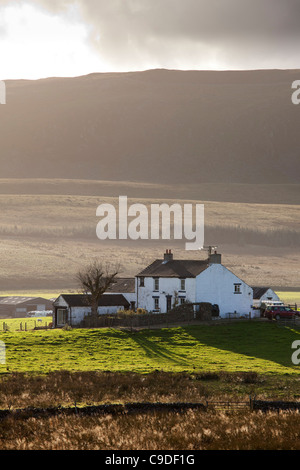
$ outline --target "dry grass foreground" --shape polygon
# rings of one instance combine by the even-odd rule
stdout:
[[[157,412],[119,415],[85,416],[80,415],[68,416],[63,415],[47,418],[39,418],[31,417],[27,419],[8,418],[0,420],[0,449],[5,450],[208,450],[300,450],[299,412],[267,412],[235,411],[231,412],[190,410],[183,413],[173,412]],[[2,378],[0,384],[1,409],[13,399],[13,406],[41,406],[44,402],[55,404],[59,402],[70,403],[76,398],[86,402],[87,396],[92,402],[101,398],[103,402],[114,399],[119,402],[131,400],[161,400],[166,401],[180,399],[200,401],[206,397],[217,400],[229,390],[233,392],[230,399],[246,399],[246,394],[263,381],[269,390],[283,389],[284,396],[289,396],[287,390],[296,385],[291,378],[268,378],[246,374],[213,374],[199,375],[155,373],[143,376],[138,374],[89,373],[71,374],[67,372],[59,372],[44,377],[15,374]]]
[[[31,418],[26,421],[13,420],[9,419],[1,423],[1,429],[0,448],[4,450],[300,450],[299,413],[234,413],[229,414],[222,412],[215,413],[210,412],[189,411],[183,414],[175,413],[157,413],[149,415],[86,417],[56,417],[42,420]]]

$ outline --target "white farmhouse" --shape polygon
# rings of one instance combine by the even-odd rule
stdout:
[[[136,306],[155,313],[164,313],[170,310],[173,306],[187,302],[196,303],[207,302],[218,306],[221,318],[233,313],[240,316],[252,314],[253,294],[253,289],[221,264],[221,254],[213,253],[205,260],[174,260],[171,250],[167,250],[163,259],[156,260],[136,276]]]

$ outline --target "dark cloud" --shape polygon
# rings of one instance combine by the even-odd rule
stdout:
[[[236,67],[291,66],[297,67],[300,54],[298,47],[300,40],[300,0],[148,0],[84,0],[79,3],[85,19],[93,26],[92,39],[99,52],[114,64],[141,63],[153,62],[160,66],[172,67],[181,63],[192,68],[203,65],[209,61],[224,62],[224,66],[232,66]]]
[[[142,68],[148,64],[165,67],[178,67],[201,68],[205,63],[222,62],[229,68],[290,67],[298,68],[300,64],[300,0],[295,0],[28,0],[27,2],[46,9],[53,14],[65,14],[74,6],[90,28],[90,41],[93,46],[112,67]],[[9,2],[0,0],[0,5]]]

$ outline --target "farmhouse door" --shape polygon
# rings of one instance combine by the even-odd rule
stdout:
[[[172,296],[166,296],[167,302],[167,309],[166,307],[167,313],[170,309],[171,311],[172,303]]]
[[[57,308],[56,313],[56,326],[63,326],[67,323],[68,319],[68,313],[66,308]]]

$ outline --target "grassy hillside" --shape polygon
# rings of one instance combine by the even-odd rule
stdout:
[[[176,186],[148,185],[143,189],[141,184],[125,183],[119,185],[100,182],[53,180],[1,180],[0,182],[0,250],[1,260],[0,283],[1,291],[52,290],[58,291],[76,289],[75,274],[81,266],[96,256],[109,261],[119,260],[122,265],[122,276],[134,275],[155,259],[161,257],[166,248],[172,248],[176,258],[196,257],[203,258],[208,255],[204,252],[187,252],[184,248],[184,242],[170,241],[99,241],[96,236],[96,225],[99,220],[96,216],[96,208],[103,203],[109,203],[117,207],[119,195],[128,195],[128,203],[143,203],[150,209],[150,203],[205,203],[205,244],[217,244],[223,255],[224,264],[251,285],[266,285],[286,287],[298,287],[299,245],[298,204],[270,204],[262,203],[263,194],[253,188],[254,199],[243,199],[249,202],[206,200],[196,198],[196,191],[186,186],[185,191],[176,191]],[[234,200],[241,196],[241,188],[233,196]],[[208,195],[214,195],[211,187]],[[293,190],[286,199],[292,198]]]
[[[124,372],[128,371],[146,373],[156,370],[162,370],[172,372],[189,371],[212,372],[228,371],[226,372],[251,371],[266,374],[298,374],[300,369],[291,362],[292,341],[299,338],[299,332],[288,328],[279,328],[272,323],[246,322],[209,326],[191,326],[153,330],[143,330],[137,333],[111,329],[89,330],[76,329],[68,331],[56,330],[0,333],[0,340],[6,344],[6,365],[1,365],[0,370],[5,373],[8,366],[10,372],[28,372],[45,373],[57,370],[82,371],[104,370]]]
[[[153,183],[126,181],[106,180],[65,179],[57,176],[53,178],[0,178],[0,195],[32,195],[75,196],[117,197],[121,195],[126,195],[130,198],[139,198],[144,199],[151,198],[185,200],[212,201],[258,204],[300,204],[300,197],[299,184],[270,183],[257,184],[227,183],[221,182],[217,183],[174,183],[170,181],[163,183]]]

